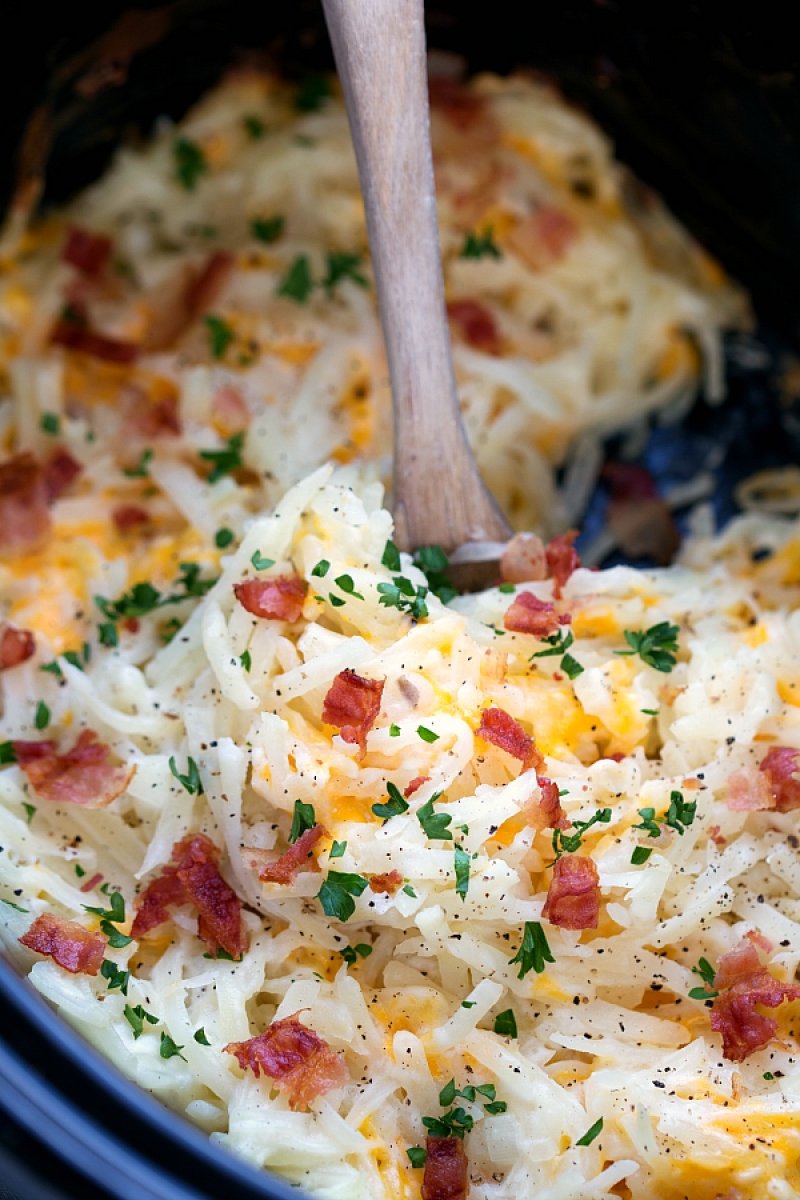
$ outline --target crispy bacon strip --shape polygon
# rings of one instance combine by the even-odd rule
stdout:
[[[500,577],[505,582],[519,583],[546,579],[548,571],[544,544],[538,536],[532,533],[524,532],[514,535],[506,545],[500,561]]]
[[[31,741],[16,741],[12,743],[18,762],[37,795],[53,803],[69,803],[92,809],[105,807],[125,791],[135,772],[135,767],[128,768],[115,765],[109,747],[100,741],[94,731],[83,730],[72,748],[64,753],[58,752],[55,742],[49,740]]]
[[[536,748],[533,738],[528,735],[517,721],[501,708],[493,707],[482,711],[480,725],[475,732],[477,736],[505,751],[521,761],[523,771],[533,766],[538,770],[544,766],[544,761]]]
[[[775,746],[770,749],[759,765],[759,769],[765,774],[774,800],[774,805],[769,805],[781,813],[800,808],[800,769],[800,751],[793,748]]]
[[[579,930],[598,927],[600,896],[598,871],[592,858],[571,854],[556,859],[542,915],[554,925],[571,930]]]
[[[48,493],[42,468],[32,453],[22,452],[0,463],[0,557],[12,557],[35,552],[46,543],[51,527],[48,506]]]
[[[385,894],[394,895],[403,883],[403,875],[395,869],[387,873],[374,875],[370,878],[369,885],[370,890],[377,894]]]
[[[51,913],[44,913],[36,918],[25,934],[18,938],[21,944],[38,953],[51,957],[61,967],[73,974],[97,975],[104,957],[106,941],[100,934],[93,933],[78,924]]]
[[[338,727],[343,740],[351,744],[358,744],[364,752],[366,744],[366,735],[379,714],[383,690],[385,681],[366,678],[349,669],[345,669],[336,676],[325,697],[322,714],[322,722]]]
[[[574,548],[573,543],[578,534],[577,530],[571,530],[552,539],[545,548],[545,555],[548,574],[554,581],[554,595],[559,598],[562,589],[572,574],[581,564],[579,554]]]
[[[291,1109],[306,1107],[316,1098],[335,1088],[342,1086],[348,1080],[348,1072],[342,1055],[333,1052],[325,1040],[298,1020],[299,1014],[295,1014],[273,1023],[262,1033],[243,1042],[227,1044],[225,1051],[234,1055],[243,1071],[250,1068],[258,1079],[262,1073],[273,1079],[278,1089],[286,1093]]]
[[[502,352],[502,342],[492,313],[479,301],[471,299],[463,299],[447,302],[447,315],[455,325],[466,342],[475,349],[497,356]]]
[[[70,264],[89,277],[96,277],[101,274],[110,256],[113,246],[112,240],[107,236],[93,233],[86,229],[73,225],[68,231],[61,253],[62,261]]]
[[[33,634],[27,630],[20,629],[8,623],[0,622],[0,671],[12,668],[32,657],[35,652],[35,640]]]
[[[753,811],[774,809],[776,803],[769,780],[765,772],[752,766],[746,766],[733,772],[727,780],[725,800],[727,807],[733,811]]]
[[[192,320],[208,310],[215,301],[225,284],[232,270],[234,263],[234,257],[230,252],[218,250],[212,253],[198,273],[187,286],[185,297],[186,310]]]
[[[139,348],[135,343],[106,336],[91,329],[88,323],[88,318],[84,310],[71,304],[68,315],[59,318],[50,333],[50,343],[80,352],[107,362],[126,365],[138,358]]]
[[[299,872],[305,870],[316,871],[320,869],[312,853],[313,848],[325,832],[323,826],[317,824],[302,833],[295,843],[277,858],[260,869],[258,875],[259,880],[279,884],[293,884]]]
[[[529,816],[535,818],[533,822],[542,828],[563,829],[568,827],[569,821],[561,805],[558,785],[553,780],[541,775],[537,775],[537,782],[540,792],[539,800],[535,802],[535,810],[532,814],[530,810],[534,805],[530,804],[526,806]]]
[[[455,1137],[442,1137],[428,1136],[426,1140],[426,1155],[421,1192],[421,1200],[465,1200],[468,1186],[468,1161],[462,1138]]]
[[[407,799],[412,795],[429,780],[430,776],[417,776],[410,781],[403,791],[403,796]]]
[[[556,631],[559,625],[569,623],[571,617],[567,614],[558,614],[552,603],[540,600],[532,592],[524,591],[517,594],[505,614],[504,628],[509,631],[532,635],[539,638],[548,636]]]
[[[65,447],[57,446],[43,463],[43,476],[48,503],[51,503],[60,497],[83,471],[83,465],[75,459]]]
[[[777,1030],[777,1022],[757,1011],[757,1005],[775,1009],[785,1001],[800,999],[800,986],[784,983],[776,979],[761,962],[753,940],[746,938],[720,958],[715,980],[719,994],[713,1001],[710,1018],[711,1028],[722,1035],[723,1056],[730,1061],[740,1062],[756,1051],[768,1045]]]
[[[171,861],[147,886],[137,902],[137,909],[130,936],[139,939],[169,917],[169,907],[190,902],[198,912],[198,934],[212,952],[222,949],[234,959],[240,958],[246,946],[241,919],[241,900],[218,872],[220,852],[218,848],[205,834],[187,835],[173,846]]]
[[[250,613],[260,618],[295,622],[302,616],[303,606],[308,588],[307,583],[298,576],[284,575],[262,580],[258,579],[247,580],[234,584],[234,592],[241,605]]]
[[[147,510],[140,506],[133,504],[123,504],[114,508],[112,512],[112,519],[116,527],[122,534],[139,528],[150,523],[151,517]]]

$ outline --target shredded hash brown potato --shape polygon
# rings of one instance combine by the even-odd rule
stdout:
[[[671,568],[590,570],[579,563],[555,471],[606,434],[688,405],[701,387],[720,400],[721,331],[747,323],[747,301],[656,203],[625,209],[626,178],[597,129],[538,82],[484,76],[465,86],[433,85],[433,126],[445,266],[459,386],[483,474],[518,526],[539,530],[489,591],[453,597],[435,547],[413,558],[396,550],[384,492],[390,461],[388,394],[356,176],[341,99],[325,80],[297,88],[248,73],[226,81],[176,128],[165,123],[147,148],[122,150],[104,180],[7,248],[0,281],[3,386],[0,477],[0,933],[33,985],[113,1063],[236,1154],[330,1200],[689,1200],[787,1200],[800,1191],[800,1088],[797,1065],[800,892],[795,811],[800,808],[800,534],[793,520],[748,513],[717,534],[698,527]]]

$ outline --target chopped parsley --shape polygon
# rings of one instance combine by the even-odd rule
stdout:
[[[363,959],[369,956],[372,952],[373,947],[365,943],[361,943],[352,947],[348,946],[338,952],[348,965],[354,965],[360,957]]]
[[[367,278],[359,269],[362,264],[362,257],[361,253],[337,252],[327,252],[327,269],[326,274],[322,281],[322,285],[330,298],[338,283],[345,279],[349,279],[365,289],[370,286]]]
[[[548,649],[543,649],[533,653],[530,657],[532,662],[534,658],[555,656],[564,653],[572,646],[574,639],[571,629],[566,631],[562,628],[555,633],[540,639],[547,645]]]
[[[160,1039],[159,1054],[164,1059],[169,1059],[175,1056],[180,1057],[183,1061],[187,1061],[181,1052],[185,1046],[177,1045],[173,1040],[166,1032],[162,1032]]]
[[[313,282],[308,258],[304,253],[294,259],[278,286],[277,291],[278,295],[287,297],[299,303],[305,303],[313,289]]]
[[[381,561],[384,566],[391,571],[398,572],[401,570],[401,562],[400,553],[397,547],[390,538],[385,545]]]
[[[234,331],[224,319],[216,315],[209,314],[204,319],[208,334],[210,351],[214,359],[219,360],[223,358],[227,349],[235,337]]]
[[[108,622],[103,622],[98,625],[98,637],[100,644],[112,648],[118,646],[119,637],[117,628],[113,621]]]
[[[522,942],[516,955],[509,961],[510,965],[519,964],[518,978],[522,980],[532,969],[538,974],[543,972],[547,963],[555,962],[542,927],[538,922],[525,922]]]
[[[318,111],[331,96],[331,90],[329,81],[325,76],[317,74],[308,74],[300,83],[294,97],[294,107],[301,112],[311,112]]]
[[[174,778],[179,782],[190,795],[203,795],[204,789],[197,764],[192,757],[187,757],[187,770],[185,774],[180,773],[174,756],[169,757],[169,769]]]
[[[60,418],[57,413],[49,412],[44,412],[40,419],[40,427],[43,432],[54,436],[58,435],[60,431]]]
[[[123,1010],[123,1014],[132,1029],[134,1039],[137,1040],[141,1035],[143,1031],[145,1021],[154,1025],[158,1023],[159,1018],[150,1013],[141,1004],[134,1007],[126,1004]]]
[[[266,244],[270,244],[276,241],[284,231],[285,225],[285,218],[279,215],[268,218],[257,218],[252,221],[250,226],[252,235],[259,241]]]
[[[330,568],[330,561],[323,559],[315,564],[311,571],[311,576],[314,577],[322,578],[326,576]]]
[[[415,566],[426,576],[430,591],[437,596],[442,603],[446,604],[459,594],[449,582],[446,575],[449,560],[443,549],[437,545],[421,546],[415,552],[413,561]]]
[[[263,120],[257,114],[246,114],[242,119],[243,126],[248,136],[251,140],[257,140],[261,138],[266,131],[266,126]]]
[[[389,736],[393,738],[400,736],[401,732],[400,728],[396,723],[392,723],[389,728]]]
[[[575,821],[571,824],[575,833],[568,833],[559,829],[554,829],[552,840],[553,851],[558,859],[563,853],[574,853],[581,847],[583,835],[588,829],[597,824],[611,822],[612,810],[608,808],[603,808],[596,811],[587,822]]]
[[[383,819],[387,820],[408,810],[409,805],[395,784],[391,782],[387,782],[388,801],[376,803],[372,807],[373,814]]]
[[[440,735],[437,734],[428,728],[420,724],[417,728],[417,733],[420,738],[427,743],[431,744],[439,740]]]
[[[29,827],[37,810],[36,806],[28,802],[22,802],[22,807],[26,814],[26,822]]]
[[[493,1028],[498,1035],[515,1038],[518,1036],[518,1030],[515,1015],[512,1009],[508,1009],[496,1015]]]
[[[334,607],[343,607],[347,601],[345,599],[332,593],[330,593],[328,598],[330,603]]]
[[[604,1124],[604,1119],[601,1117],[590,1127],[584,1135],[575,1142],[576,1146],[588,1146],[597,1138],[602,1131]]]
[[[457,845],[454,851],[454,865],[456,881],[455,892],[464,900],[468,891],[470,876],[470,854]]]
[[[428,617],[428,609],[425,600],[429,589],[422,585],[415,586],[404,575],[393,576],[392,584],[384,582],[377,584],[377,590],[379,594],[379,604],[386,607],[395,607],[401,612],[408,612],[416,622]]]
[[[341,842],[334,840],[329,853],[329,857],[332,859],[342,857],[347,847],[347,841],[343,841]]]
[[[632,865],[641,865],[648,860],[652,853],[652,847],[638,846],[633,849],[630,861]]]
[[[240,955],[239,958],[234,958],[228,951],[223,948],[218,946],[215,953],[205,952],[203,958],[215,961],[220,960],[238,963],[243,962],[243,955]]]
[[[474,1123],[473,1119],[462,1106],[458,1106],[438,1117],[422,1117],[422,1123],[432,1137],[456,1137],[463,1138],[466,1133],[472,1130]]]
[[[21,913],[26,914],[30,911],[29,910],[20,906],[16,903],[10,900],[4,898],[0,898],[4,904]]]
[[[637,810],[638,814],[642,819],[640,823],[632,825],[633,829],[640,829],[648,833],[649,837],[660,837],[661,830],[655,818],[655,807],[648,806]]]
[[[488,255],[495,258],[501,258],[502,254],[493,239],[493,230],[490,224],[481,234],[470,232],[466,235],[463,247],[460,252],[460,258],[478,259]]]
[[[149,478],[149,466],[152,460],[154,452],[151,448],[147,448],[142,451],[139,459],[137,463],[134,467],[124,468],[123,473],[126,477],[133,478]]]
[[[710,1001],[717,997],[719,993],[714,987],[716,972],[707,959],[701,957],[696,966],[692,968],[692,972],[699,976],[703,980],[704,986],[699,986],[691,989],[687,995],[692,999]]]
[[[130,972],[119,968],[112,960],[104,959],[101,965],[100,973],[107,982],[109,990],[119,989],[123,995],[127,996],[128,985],[130,977]]]
[[[50,711],[45,702],[40,700],[37,704],[35,712],[34,721],[35,728],[40,731],[45,729],[49,725],[51,717]]]
[[[240,663],[245,672],[250,672],[252,664],[252,658],[250,650],[246,649],[239,657]]]
[[[80,878],[85,877],[86,873],[85,869],[79,864],[77,862],[74,866],[74,870],[77,877]]]
[[[15,751],[11,741],[0,742],[0,765],[14,764],[17,760]]]
[[[208,1039],[204,1029],[204,1027],[200,1027],[193,1033],[193,1040],[199,1044],[205,1046],[210,1046],[211,1044]]]
[[[173,151],[176,175],[183,187],[190,191],[194,190],[200,177],[208,171],[208,165],[204,154],[200,146],[185,137],[181,137],[173,144]]]
[[[441,793],[435,793],[428,801],[417,810],[417,817],[427,837],[433,840],[452,840],[453,836],[448,827],[451,823],[452,819],[449,814],[434,812],[433,807],[434,801],[438,799]]]
[[[116,926],[125,922],[125,901],[121,892],[116,891],[109,893],[110,908],[106,909],[84,905],[84,910],[100,917],[100,929],[107,938],[109,945],[113,948],[122,948],[132,942],[132,938],[121,933]]]
[[[362,594],[355,590],[355,586],[351,576],[346,573],[335,578],[334,582],[345,594],[361,600],[365,599]]]
[[[229,528],[225,527],[221,527],[216,531],[214,539],[216,548],[223,549],[229,546],[233,541],[235,536],[233,531]]]
[[[244,432],[240,431],[228,438],[224,450],[203,450],[199,452],[199,457],[204,461],[212,464],[212,469],[208,476],[208,482],[213,483],[234,472],[242,467],[242,452],[244,441]]]
[[[412,898],[417,898],[417,894],[411,884],[405,884],[402,889],[402,892]]]
[[[76,650],[67,650],[60,656],[71,665],[83,671],[91,656],[91,648],[88,643],[84,643],[80,652]],[[40,670],[45,671],[52,674],[58,678],[63,678],[63,672],[57,658],[47,663],[41,665]]]
[[[570,654],[565,654],[561,660],[560,667],[563,672],[572,680],[576,678],[584,671],[584,667]]]
[[[627,656],[638,654],[644,663],[663,673],[670,673],[677,663],[679,626],[663,621],[644,631],[623,630],[623,635],[630,649],[615,651],[616,655]]]
[[[642,822],[631,827],[635,829],[642,829],[651,837],[659,837],[661,832],[659,821],[676,831],[681,837],[684,833],[686,828],[693,823],[696,814],[697,802],[686,802],[681,791],[673,790],[670,794],[670,803],[666,814],[660,818],[656,817],[654,807],[650,806],[637,810]]]
[[[363,876],[356,874],[330,871],[317,896],[326,916],[346,922],[355,910],[355,903],[352,897],[359,897],[368,885],[368,880]]]
[[[274,565],[275,560],[262,555],[259,549],[252,554],[250,561],[255,570],[260,571],[265,570]]]
[[[427,1158],[427,1152],[425,1148],[421,1146],[408,1147],[406,1152],[413,1168],[419,1168],[424,1166]]]
[[[288,838],[289,844],[294,844],[304,832],[316,826],[316,817],[313,805],[297,799],[294,804],[293,819]]]

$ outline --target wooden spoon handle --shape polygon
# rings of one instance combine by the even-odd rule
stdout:
[[[431,147],[423,0],[323,0],[324,12],[348,111],[366,212],[367,225],[389,367],[394,411],[394,509],[396,542],[407,550],[435,543],[449,551],[469,541],[506,539],[511,532],[481,480],[463,426],[451,356],[440,252]]]

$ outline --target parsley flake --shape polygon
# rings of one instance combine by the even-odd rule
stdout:
[[[355,586],[351,576],[346,573],[335,578],[334,582],[345,594],[358,599],[363,600],[364,598],[362,594],[355,590]]]
[[[140,457],[136,465],[128,468],[124,468],[122,473],[129,478],[149,478],[149,465],[153,458],[154,452],[151,448],[146,448],[141,452]]]
[[[440,735],[437,734],[433,731],[422,725],[417,726],[417,733],[420,738],[427,743],[431,744],[439,740]]]
[[[604,1124],[604,1119],[601,1117],[590,1127],[584,1135],[575,1142],[576,1146],[588,1146],[597,1138],[602,1131]]]
[[[401,569],[401,562],[400,553],[395,543],[391,540],[387,540],[384,549],[381,561],[384,566],[389,570],[393,572],[399,572]]]
[[[242,467],[242,452],[244,441],[244,432],[240,432],[233,435],[227,440],[225,448],[221,450],[200,450],[199,457],[204,461],[212,464],[212,469],[208,476],[208,483],[214,483],[225,476],[234,472]]]
[[[184,188],[190,191],[194,190],[200,177],[208,171],[208,165],[203,150],[194,142],[182,136],[174,143],[173,148],[176,176]]]
[[[413,561],[415,566],[426,576],[430,591],[437,596],[442,603],[446,604],[458,595],[458,591],[451,585],[446,576],[449,560],[443,549],[437,545],[420,546],[415,552]]]
[[[208,1039],[204,1029],[204,1027],[200,1027],[193,1033],[193,1040],[199,1044],[205,1046],[210,1046],[211,1044]]]
[[[304,832],[316,826],[316,817],[313,805],[297,799],[294,805],[292,825],[288,837],[289,844],[294,844]]]
[[[448,827],[451,823],[452,818],[449,814],[439,813],[434,813],[433,806],[435,800],[442,794],[436,792],[428,801],[417,810],[417,817],[427,837],[433,840],[452,840],[453,836]]]
[[[469,232],[466,237],[462,248],[459,257],[469,259],[479,259],[487,255],[498,259],[502,257],[501,252],[493,240],[493,229],[490,224],[481,234]]]
[[[313,289],[313,283],[308,256],[302,253],[294,259],[277,287],[277,294],[291,299],[299,303],[305,303]]]
[[[652,853],[652,847],[637,846],[633,850],[630,861],[632,865],[641,865],[648,860]]]
[[[355,910],[355,903],[352,897],[359,897],[367,887],[369,880],[358,874],[330,871],[317,896],[326,916],[346,922]]]
[[[44,412],[40,419],[40,427],[43,432],[54,436],[59,434],[60,430],[60,418],[57,413],[49,412]]]
[[[127,992],[130,975],[129,971],[120,969],[112,960],[104,959],[101,965],[100,972],[103,978],[107,980],[108,990],[119,989],[123,995],[127,996]]]
[[[151,1013],[144,1009],[142,1005],[135,1006],[125,1005],[123,1012],[124,1017],[128,1022],[133,1032],[133,1038],[137,1041],[143,1031],[145,1021],[151,1024],[157,1024],[159,1019]]]
[[[257,218],[252,221],[250,227],[253,238],[265,244],[274,243],[283,233],[285,226],[285,218],[279,215],[268,218]]]
[[[17,761],[15,750],[11,741],[0,742],[0,765],[6,765],[14,763]]]
[[[365,289],[370,285],[367,278],[359,269],[362,263],[362,255],[358,253],[338,252],[327,252],[327,272],[322,281],[322,285],[330,298],[338,283],[345,279],[349,279]]]
[[[318,111],[331,96],[331,89],[329,81],[325,76],[317,74],[309,74],[300,83],[294,98],[294,107],[301,112],[311,112]]]
[[[522,980],[532,969],[538,974],[544,972],[546,964],[555,962],[542,927],[538,922],[525,922],[522,942],[516,955],[508,961],[510,965],[519,964],[518,978]]]
[[[377,590],[379,594],[379,604],[386,607],[395,607],[401,612],[408,612],[416,622],[429,616],[425,600],[429,589],[422,585],[414,586],[404,575],[393,576],[392,584],[384,582],[377,584]]]
[[[235,536],[233,531],[229,528],[225,527],[221,527],[216,531],[214,539],[216,548],[223,549],[229,546],[233,541]]]
[[[512,1009],[508,1009],[496,1015],[493,1028],[498,1035],[515,1038],[518,1036],[518,1030],[515,1015]]]
[[[719,993],[714,987],[716,972],[707,959],[701,957],[697,965],[691,968],[693,973],[697,974],[704,981],[704,986],[692,988],[688,993],[689,998],[693,999],[710,1001],[717,997]]]
[[[4,904],[19,912],[23,914],[28,914],[29,910],[20,906],[16,903],[10,900],[4,898],[0,898]]]
[[[182,1055],[183,1045],[177,1045],[173,1040],[166,1032],[162,1032],[160,1040],[159,1053],[163,1059],[169,1059],[177,1055],[186,1062],[186,1058]]]
[[[22,807],[26,814],[26,822],[29,827],[37,810],[36,806],[28,802],[22,802]]]
[[[348,946],[338,952],[349,966],[353,965],[357,962],[358,958],[367,958],[372,952],[373,947],[369,944],[361,943],[352,947]]]
[[[389,736],[393,738],[400,736],[401,732],[400,727],[396,723],[392,723],[389,728]]]
[[[334,840],[329,853],[329,857],[332,859],[342,857],[347,847],[347,841],[343,841],[341,842]]]
[[[454,865],[456,881],[455,892],[464,900],[468,891],[470,876],[470,854],[457,845],[454,851]]]
[[[274,565],[275,560],[262,555],[260,550],[256,550],[251,557],[250,561],[255,570],[265,570]]]
[[[574,680],[584,671],[584,667],[570,654],[565,654],[562,659],[560,665],[561,670],[567,675],[570,680]]]
[[[604,808],[596,811],[589,820],[585,822],[577,821],[573,822],[574,833],[569,834],[559,829],[554,829],[552,840],[553,851],[558,859],[563,853],[574,853],[581,847],[583,834],[594,825],[611,822],[612,812],[611,808]]]
[[[661,672],[670,673],[677,663],[679,626],[663,621],[644,631],[623,630],[623,636],[631,649],[615,651],[618,656],[631,656],[637,653],[644,663]]]
[[[266,126],[263,120],[257,114],[246,114],[242,119],[243,126],[248,136],[251,140],[257,140],[262,137],[266,130]]]
[[[406,1152],[413,1168],[419,1168],[424,1166],[427,1158],[427,1152],[425,1148],[421,1146],[408,1147]]]
[[[326,576],[330,568],[330,563],[328,560],[322,559],[311,569],[311,576],[314,577],[322,578]]]
[[[405,884],[402,889],[402,892],[412,898],[417,898],[417,895],[413,887],[409,884]]]
[[[187,757],[187,771],[184,775],[179,772],[175,757],[170,756],[168,765],[171,773],[190,795],[203,795],[204,789],[197,764],[192,757]]]
[[[209,347],[213,358],[219,360],[223,358],[227,349],[235,337],[234,331],[224,319],[216,315],[210,314],[203,319],[207,328],[209,340]]]
[[[373,814],[383,819],[387,820],[408,810],[409,805],[395,784],[391,782],[387,782],[388,801],[376,803],[372,807]]]
[[[250,672],[252,664],[252,658],[250,650],[246,649],[239,657],[240,663],[245,672]]]
[[[37,704],[34,719],[35,728],[40,731],[46,728],[50,724],[51,714],[49,708],[41,699]]]

